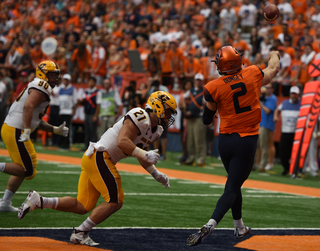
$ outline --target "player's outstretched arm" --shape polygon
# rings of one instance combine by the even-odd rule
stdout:
[[[146,151],[136,146],[133,142],[136,138],[137,136],[140,132],[138,128],[136,126],[130,119],[126,119],[122,127],[119,132],[117,141],[117,145],[123,152],[127,154],[139,158],[137,159],[142,159],[150,164],[156,164],[159,159],[160,155],[157,153],[158,149],[154,150]]]
[[[269,54],[268,66],[267,68],[263,70],[264,73],[264,77],[261,84],[262,86],[267,84],[271,82],[271,81],[276,75],[279,72],[280,68],[280,56],[278,51],[271,51]]]
[[[60,126],[54,126],[50,124],[43,120],[41,120],[39,126],[37,127],[41,130],[47,131],[48,132],[52,132],[58,135],[60,135],[66,137],[68,136],[69,128],[65,126],[66,124],[65,120]]]
[[[153,178],[163,185],[167,188],[171,188],[170,187],[169,179],[166,174],[159,171],[153,164],[151,165],[147,162],[143,160],[139,159],[139,161],[142,167],[153,176]]]

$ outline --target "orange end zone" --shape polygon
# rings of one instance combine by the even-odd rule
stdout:
[[[55,240],[50,239],[41,237],[0,237],[0,241],[1,251],[13,251],[11,250],[19,251],[48,251],[50,250],[55,251],[59,250],[60,251],[92,251],[105,250],[107,249],[102,249],[74,244]],[[110,249],[106,251],[111,251]]]
[[[254,236],[248,239],[237,244],[235,247],[240,248],[251,250],[262,251],[284,251],[288,250],[293,251],[312,251],[319,250],[320,236],[302,236],[294,235],[292,236]]]

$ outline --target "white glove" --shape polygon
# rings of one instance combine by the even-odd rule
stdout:
[[[160,157],[161,156],[157,153],[158,151],[158,149],[147,151],[144,150],[138,147],[136,147],[131,154],[131,156],[132,156],[143,159],[145,161],[151,164],[156,164]]]
[[[54,133],[62,136],[67,137],[69,130],[69,128],[65,126],[66,124],[65,120],[59,127],[55,126],[53,127],[53,131]]]
[[[154,178],[154,179],[163,184],[166,188],[170,188],[169,179],[166,174],[163,173],[158,171],[156,168],[152,173],[152,175]]]
[[[145,152],[145,153],[142,158],[144,160],[149,163],[154,164],[156,164],[160,157],[161,156],[157,153],[158,151],[158,149],[154,149],[156,150],[152,150]]]
[[[24,129],[24,131],[21,135],[18,141],[20,142],[24,142],[29,141],[31,132],[31,129]]]

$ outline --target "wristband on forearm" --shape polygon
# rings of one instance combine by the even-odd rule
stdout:
[[[217,111],[211,111],[205,104],[204,111],[202,118],[203,124],[208,125],[210,125],[213,121],[214,116],[216,112]]]
[[[155,166],[153,165],[150,166],[144,169],[147,171],[151,174],[156,170],[157,170]]]
[[[142,159],[146,152],[146,151],[138,147],[137,147],[132,151],[131,156],[133,156],[139,158],[141,158]]]
[[[55,126],[53,126],[53,132],[54,134],[58,134],[58,131],[59,127]]]
[[[30,135],[31,133],[31,129],[29,128],[25,128],[24,130],[24,134]]]

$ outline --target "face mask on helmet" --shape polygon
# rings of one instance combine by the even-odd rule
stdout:
[[[36,69],[36,76],[39,78],[48,82],[52,88],[57,85],[61,82],[60,70],[57,64],[52,61],[48,60],[49,61],[44,61],[39,64]]]
[[[147,104],[146,108],[151,108],[152,112],[156,114],[159,120],[159,124],[163,127],[166,128],[172,125],[175,121],[174,117],[177,113],[176,109],[177,105],[175,100],[172,95],[166,92],[160,91],[151,94],[147,102]]]

